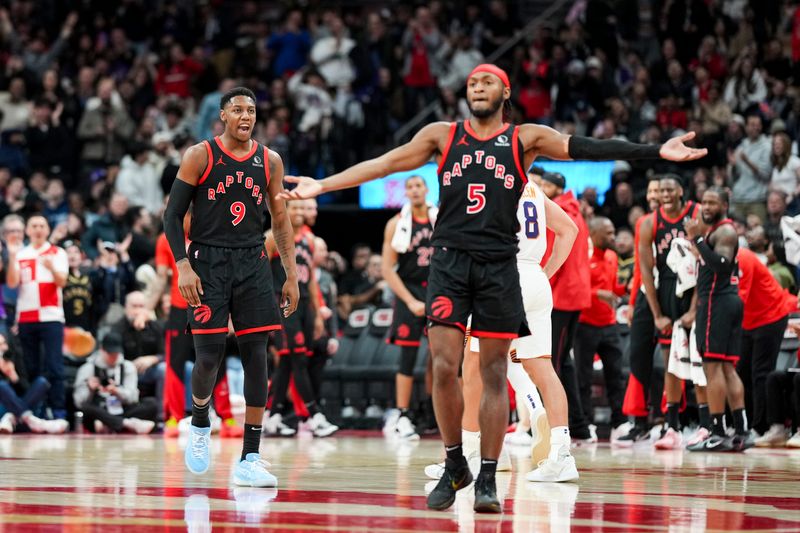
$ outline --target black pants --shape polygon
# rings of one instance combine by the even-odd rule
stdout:
[[[588,420],[584,416],[579,394],[575,368],[570,353],[580,313],[579,311],[563,311],[554,309],[551,314],[552,320],[552,343],[553,351],[552,362],[556,372],[559,376],[566,393],[568,404],[569,424],[571,436],[578,439],[589,438]]]
[[[766,405],[767,425],[784,424],[787,419],[791,418],[793,427],[800,428],[800,372],[778,371],[773,371],[766,377]]]
[[[622,371],[622,358],[621,341],[618,329],[616,324],[602,327],[579,323],[576,331],[574,351],[580,397],[584,416],[591,422],[594,418],[594,414],[591,397],[593,373],[593,365],[595,353],[599,355],[602,361],[606,392],[612,413],[611,420],[612,427],[616,427],[627,421],[627,417],[622,413],[622,405],[625,393],[625,383]]]
[[[751,330],[743,330],[741,359],[736,367],[745,388],[745,396],[746,410],[752,423],[752,427],[762,434],[768,429],[769,425],[767,418],[767,393],[766,386],[767,376],[774,371],[779,353],[784,332],[788,322],[788,316],[777,321]]]
[[[147,397],[135,404],[123,407],[123,415],[111,415],[105,408],[91,402],[90,401],[79,407],[83,413],[83,423],[86,430],[92,433],[95,433],[94,424],[94,420],[100,420],[102,423],[115,432],[121,432],[123,429],[123,420],[127,418],[136,418],[144,420],[150,420],[155,422],[158,415],[159,406],[157,400],[152,397]]]
[[[643,418],[648,416],[651,409],[655,412],[660,412],[660,405],[662,392],[662,387],[658,387],[658,392],[654,394],[651,388],[654,384],[663,385],[663,381],[654,380],[654,354],[657,344],[657,340],[653,316],[644,294],[640,293],[637,297],[634,307],[630,329],[629,354],[630,374],[628,381],[624,407],[624,413],[628,415]]]

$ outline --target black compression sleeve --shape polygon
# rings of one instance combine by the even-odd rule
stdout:
[[[626,160],[659,159],[660,145],[649,145],[637,144],[615,139],[603,140],[577,136],[570,136],[568,147],[569,156],[575,160],[593,160],[597,161],[612,160]]]
[[[169,200],[164,213],[164,229],[166,237],[176,262],[186,258],[186,244],[183,226],[183,220],[185,215],[194,196],[195,187],[179,179],[175,179],[170,192]]]
[[[705,264],[711,268],[714,272],[726,275],[732,273],[734,264],[734,261],[728,259],[714,251],[702,236],[698,236],[694,241],[697,248]]]

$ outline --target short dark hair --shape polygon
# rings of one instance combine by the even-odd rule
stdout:
[[[704,194],[709,192],[717,194],[722,202],[729,205],[729,193],[727,189],[717,186],[712,186],[706,190]]]
[[[227,104],[236,96],[244,96],[248,97],[252,99],[255,104],[256,98],[252,90],[245,87],[236,87],[223,94],[220,100],[220,109],[224,109]]]
[[[671,180],[675,182],[679,186],[682,188],[684,187],[683,179],[680,175],[673,173],[666,173],[659,176],[659,181],[664,180]]]
[[[529,168],[528,173],[540,176],[541,176],[545,173],[545,169],[537,165],[533,165]]]

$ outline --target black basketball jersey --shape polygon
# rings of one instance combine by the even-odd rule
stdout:
[[[88,274],[80,272],[77,276],[70,272],[67,279],[67,283],[63,290],[63,306],[65,317],[65,325],[71,327],[80,327],[87,331],[93,331],[93,290],[90,278]]]
[[[737,255],[738,253],[738,238],[735,247],[733,259],[734,263],[733,267],[732,274],[728,276],[720,276],[704,263],[701,257],[698,270],[697,285],[697,289],[698,299],[709,299],[711,301],[718,296],[727,295],[738,295],[738,272],[739,272]],[[721,226],[727,224],[732,224],[731,220],[726,218],[712,226],[706,234],[705,238],[707,245],[713,249],[715,240],[714,235],[715,231]]]
[[[296,267],[300,297],[309,297],[309,284],[313,271],[313,247],[310,234],[306,233],[295,236],[295,252]],[[279,255],[275,255],[271,260],[272,273],[274,282],[275,292],[280,293],[286,280],[285,272]]]
[[[669,253],[672,240],[676,238],[686,238],[683,221],[687,216],[694,218],[698,208],[697,204],[692,201],[688,201],[680,214],[674,220],[667,217],[662,208],[657,209],[654,214],[654,229],[655,265],[658,271],[659,279],[669,278],[673,278],[677,279],[677,274],[670,269],[667,265],[667,256]]]
[[[190,240],[201,244],[226,248],[240,248],[262,246],[268,218],[267,193],[269,178],[268,148],[252,140],[251,152],[242,158],[237,158],[224,147],[220,138],[203,141],[208,154],[208,164],[196,187],[190,235]]]
[[[399,255],[397,265],[397,273],[406,286],[413,285],[418,286],[427,281],[433,248],[431,244],[433,229],[430,219],[422,221],[412,217],[411,239],[407,252]]]
[[[452,124],[448,144],[442,156],[438,171],[440,190],[440,207],[433,235],[432,244],[437,247],[450,247],[464,251],[481,262],[487,262],[512,258],[517,254],[519,222],[516,215],[518,203],[527,180],[522,163],[523,147],[518,135],[518,127],[508,123],[488,138],[483,139],[477,136],[467,121]]]

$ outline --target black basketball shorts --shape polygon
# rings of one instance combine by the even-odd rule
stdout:
[[[474,260],[468,253],[461,250],[436,247],[432,258],[429,277],[426,310],[429,327],[439,324],[456,327],[465,332],[468,316],[472,314],[471,335],[480,338],[502,338],[511,339],[530,334],[526,323],[516,257],[485,263]]]
[[[300,297],[296,311],[288,317],[281,317],[282,325],[282,329],[281,333],[275,336],[277,350],[279,355],[296,354],[308,355],[309,356],[313,355],[313,344],[314,322],[315,314],[309,297]],[[276,296],[280,299],[280,294]]]
[[[204,245],[192,242],[188,250],[191,266],[199,277],[202,285],[201,306],[188,309],[190,327],[193,334],[228,333],[228,317],[230,316],[237,336],[253,333],[275,331],[281,328],[280,315],[274,292],[269,261],[264,246],[245,248],[224,248]]]
[[[679,319],[688,312],[691,306],[691,301],[694,289],[687,290],[681,297],[676,296],[677,277],[661,276],[659,279],[659,285],[656,291],[662,315],[669,318],[673,323]],[[657,331],[658,341],[661,346],[669,347],[671,345],[672,335],[671,331],[664,333]]]
[[[737,293],[712,297],[710,301],[705,298],[699,300],[696,319],[696,339],[698,351],[706,362],[726,362],[737,363],[741,355],[743,304]]]
[[[388,342],[399,346],[412,347],[418,347],[421,343],[421,339],[426,333],[426,323],[427,319],[424,315],[419,317],[414,315],[405,303],[397,297],[394,305],[393,320],[388,338]],[[426,286],[406,284],[406,287],[413,296],[422,302],[426,302]]]

